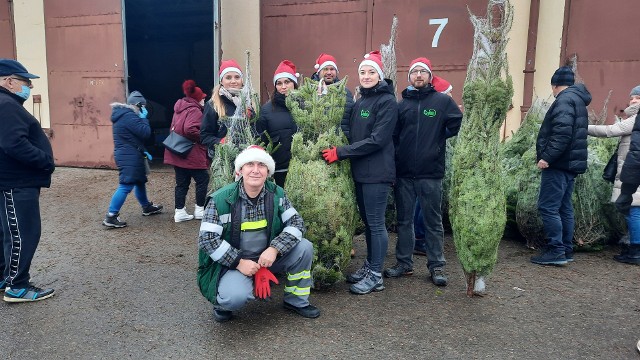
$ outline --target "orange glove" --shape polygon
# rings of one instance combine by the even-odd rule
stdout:
[[[339,160],[337,153],[337,148],[334,146],[332,146],[328,149],[322,150],[322,155],[327,164],[330,164]]]
[[[271,296],[270,281],[273,281],[275,284],[279,283],[275,276],[265,267],[261,267],[254,276],[254,288],[256,297],[261,299],[265,299]]]

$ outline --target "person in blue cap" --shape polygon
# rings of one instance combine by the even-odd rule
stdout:
[[[28,98],[33,87],[32,80],[40,77],[30,73],[23,65],[13,59],[0,59],[0,113],[3,117],[0,121],[0,235],[2,242],[0,249],[0,292],[4,292],[3,300],[10,303],[31,302],[51,298],[55,293],[54,289],[44,289],[30,283],[30,266],[41,237],[41,219],[39,203],[40,191],[42,187],[50,187],[52,174],[55,168],[52,147],[38,120],[22,106]]]

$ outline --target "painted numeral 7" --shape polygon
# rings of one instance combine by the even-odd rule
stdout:
[[[442,18],[438,19],[429,19],[429,24],[432,25],[439,25],[439,26],[435,33],[434,37],[432,41],[432,47],[438,47],[438,45],[439,39],[444,28],[448,23],[448,18]]]

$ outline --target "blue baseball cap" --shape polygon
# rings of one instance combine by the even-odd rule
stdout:
[[[40,78],[39,76],[29,73],[23,65],[17,61],[10,59],[6,59],[2,58],[4,59],[0,59],[0,76],[4,76],[15,75],[25,78],[30,79],[35,79]]]

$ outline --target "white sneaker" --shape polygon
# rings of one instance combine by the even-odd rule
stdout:
[[[203,207],[196,205],[195,204],[194,217],[196,220],[200,220],[203,218],[204,214],[204,207],[202,206]]]
[[[195,217],[194,216],[187,213],[186,208],[181,208],[183,209],[175,209],[174,221],[177,223],[191,220]]]

